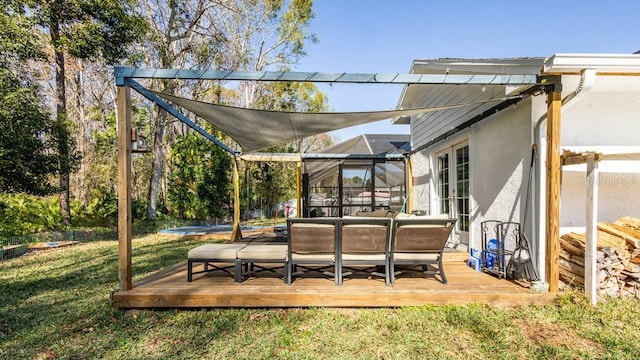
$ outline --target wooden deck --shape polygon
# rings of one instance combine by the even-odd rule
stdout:
[[[296,278],[292,285],[284,284],[281,274],[263,272],[240,283],[234,283],[232,276],[219,271],[212,273],[195,275],[192,283],[186,281],[186,260],[135,284],[133,290],[113,292],[111,300],[113,306],[119,308],[189,308],[226,307],[256,308],[285,307],[396,307],[428,304],[441,305],[459,305],[478,303],[501,307],[551,303],[556,295],[552,293],[534,294],[526,287],[511,281],[497,278],[491,275],[476,271],[466,266],[466,253],[446,252],[444,266],[446,275],[449,281],[447,285],[441,283],[439,278],[408,272],[400,276],[393,287],[385,286],[383,278],[368,278],[364,275],[345,278],[343,286],[334,286],[332,279],[321,277]]]

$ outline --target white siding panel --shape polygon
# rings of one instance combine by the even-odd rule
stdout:
[[[496,105],[498,102],[484,104],[479,106],[470,106],[450,110],[433,112],[423,114],[414,118],[411,123],[411,129],[413,145],[414,149],[428,142],[455,127],[463,123],[474,116],[491,107]],[[438,106],[474,102],[504,97],[504,87],[500,86],[491,86],[487,87],[477,86],[469,86],[462,89],[458,86],[440,86],[441,90],[436,93],[427,93],[420,99],[420,103],[415,106]]]

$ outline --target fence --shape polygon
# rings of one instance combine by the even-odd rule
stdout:
[[[100,228],[96,229],[76,229],[61,231],[55,231],[43,233],[11,236],[0,238],[0,262],[4,259],[21,255],[28,251],[29,245],[39,243],[47,243],[64,241],[85,242],[107,240],[112,240],[117,241],[118,236],[117,232],[117,228]],[[215,223],[211,221],[192,221],[170,220],[147,222],[139,224],[135,224],[132,229],[133,235],[143,235],[155,233],[161,230],[184,226],[211,226]]]

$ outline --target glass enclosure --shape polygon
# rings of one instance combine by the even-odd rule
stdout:
[[[313,179],[309,178],[309,184],[304,188],[305,196],[303,215],[310,217],[345,216],[354,216],[361,212],[368,212],[378,210],[385,210],[400,211],[404,203],[406,190],[405,171],[405,164],[403,159],[393,160],[369,159],[367,160],[342,160],[323,170],[322,176],[317,176]]]

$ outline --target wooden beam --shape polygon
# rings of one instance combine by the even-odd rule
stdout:
[[[585,255],[585,291],[586,295],[594,306],[597,302],[597,242],[598,226],[597,222],[598,212],[598,182],[599,180],[597,154],[589,154],[587,164],[587,188],[586,211],[586,232]]]
[[[118,123],[117,128],[118,152],[118,240],[119,244],[118,261],[118,272],[119,288],[122,290],[128,290],[132,289],[132,266],[131,255],[132,239],[131,180],[132,176],[131,165],[131,92],[129,86],[117,86],[117,119]]]
[[[238,162],[238,158],[234,156],[233,161],[233,172],[232,177],[234,192],[233,217],[233,227],[231,235],[231,241],[235,241],[243,237],[240,228],[240,191]]]
[[[560,186],[561,164],[560,148],[561,132],[561,90],[553,86],[548,93],[547,128],[546,191],[546,247],[547,253],[546,274],[550,292],[557,292],[559,288],[559,268],[560,238],[559,234],[560,204]]]
[[[501,307],[525,306],[529,304],[550,304],[558,295],[553,293],[540,294],[534,293],[516,283],[499,279],[474,270],[468,267],[465,260],[469,254],[465,252],[444,252],[444,265],[449,283],[444,286],[437,277],[425,276],[420,272],[403,272],[392,289],[386,286],[383,279],[354,275],[341,286],[335,286],[331,279],[320,277],[299,277],[290,285],[285,285],[279,273],[260,273],[240,284],[234,283],[233,277],[221,272],[214,272],[204,275],[196,275],[193,282],[186,282],[187,265],[183,262],[147,279],[143,279],[134,290],[114,292],[111,299],[114,307],[121,308],[191,308],[214,307],[220,308],[237,307],[253,308],[284,307],[382,307],[415,306],[427,304],[446,305],[484,304]]]
[[[619,154],[600,154],[600,160],[640,160],[640,153],[621,153]]]
[[[566,150],[564,150],[561,157],[561,161],[563,166],[568,165],[566,166],[571,165],[582,164],[587,162],[587,155],[584,153],[578,153]]]

